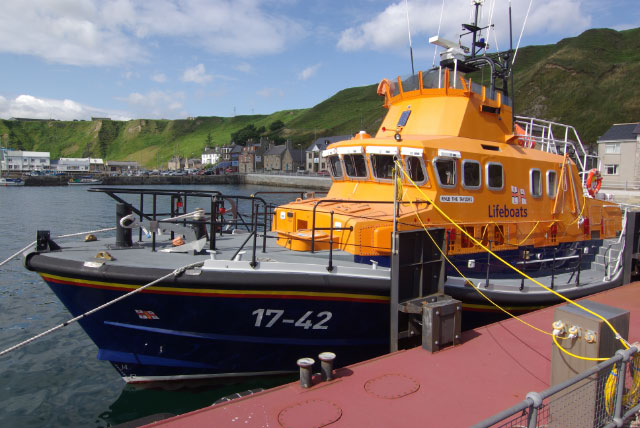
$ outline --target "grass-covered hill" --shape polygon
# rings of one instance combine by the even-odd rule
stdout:
[[[265,136],[280,140],[291,139],[296,145],[307,146],[315,137],[351,134],[363,129],[372,134],[376,132],[385,113],[381,98],[375,94],[376,84],[367,86],[345,89],[310,109],[281,111],[268,115],[226,117],[199,117],[181,120],[160,120],[142,119],[125,122],[104,120],[63,122],[59,121],[14,121],[0,120],[0,133],[3,145],[24,150],[49,151],[52,157],[100,157],[111,160],[133,160],[150,167],[164,163],[175,154],[189,157],[198,156],[206,145],[221,145],[231,141],[231,135],[250,125]],[[574,38],[565,39],[553,45],[524,47],[518,53],[515,67],[516,113],[574,125],[585,143],[592,144],[614,123],[640,121],[640,28],[620,32],[607,29],[591,29]],[[274,122],[282,122],[283,126],[273,127]]]

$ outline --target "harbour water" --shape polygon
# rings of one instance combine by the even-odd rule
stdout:
[[[126,385],[108,362],[96,360],[97,348],[78,325],[74,323],[0,358],[0,401],[3,405],[0,414],[0,427],[103,427],[115,425],[156,413],[182,413],[209,405],[221,397],[249,389],[269,387],[292,380],[292,377],[260,378],[226,385],[202,383],[174,384],[151,388],[131,387]],[[35,240],[36,230],[49,230],[55,236],[115,226],[115,202],[105,194],[88,192],[84,186],[62,186],[58,187],[32,187],[0,188],[0,262]],[[72,318],[68,312],[37,274],[26,271],[19,257],[0,267],[0,351]],[[226,185],[222,186],[160,186],[164,188],[196,188],[200,190],[218,190],[226,194],[249,195],[258,191],[301,191],[294,189],[253,186]],[[268,195],[277,204],[293,199],[296,195]]]

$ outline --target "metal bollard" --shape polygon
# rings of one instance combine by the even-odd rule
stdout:
[[[303,388],[308,388],[312,386],[312,368],[315,362],[314,358],[310,358],[301,358],[297,360],[297,364],[300,370],[300,383]]]
[[[333,363],[335,359],[336,355],[331,352],[324,352],[319,354],[318,358],[320,359],[321,363],[321,370],[322,380],[329,381],[333,379]]]

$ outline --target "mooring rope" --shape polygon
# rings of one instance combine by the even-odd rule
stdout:
[[[69,325],[79,320],[103,309],[137,293],[138,293],[151,286],[172,276],[176,276],[188,269],[195,267],[202,266],[205,262],[199,261],[176,269],[168,274],[149,283],[93,309],[54,327],[0,352],[0,357],[6,354],[22,347],[32,342],[53,332]]]
[[[56,239],[72,237],[87,234],[94,233],[98,233],[115,230],[117,227],[112,227],[90,231],[74,233],[72,234],[60,235],[53,238],[57,238]],[[30,243],[30,244],[13,254],[8,258],[0,263],[0,267],[5,264],[25,251],[36,244],[37,240]]]

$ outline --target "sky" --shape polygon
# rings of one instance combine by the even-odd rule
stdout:
[[[436,48],[428,43],[429,37],[437,35],[457,42],[462,23],[472,22],[472,0],[16,0],[0,1],[0,118],[20,117],[67,120],[107,117],[119,120],[143,118],[177,119],[192,116],[224,116],[268,114],[278,111],[311,107],[346,88],[374,84],[382,79],[411,74],[410,39],[416,70],[427,70],[437,63]],[[576,36],[590,28],[612,28],[618,30],[640,27],[640,0],[512,0],[514,47],[555,43],[563,38]],[[495,24],[487,35],[490,53],[509,47],[508,0],[483,0],[480,25]]]

